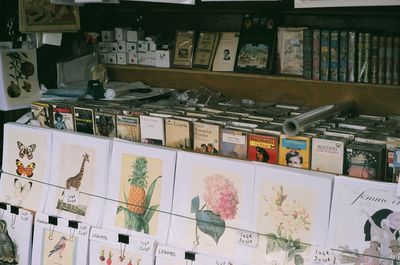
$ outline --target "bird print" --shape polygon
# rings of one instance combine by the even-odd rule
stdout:
[[[0,219],[0,263],[1,265],[5,265],[18,264],[16,257],[15,248],[11,238],[8,233],[7,227],[7,223],[4,219]]]
[[[62,253],[66,247],[67,238],[64,236],[62,236],[58,242],[49,253],[48,257],[50,257],[52,254],[57,253],[58,253],[61,260],[62,256]]]

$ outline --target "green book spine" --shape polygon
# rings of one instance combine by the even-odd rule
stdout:
[[[339,36],[339,81],[343,82],[347,82],[347,78],[348,56],[348,31],[340,31]]]
[[[312,79],[312,64],[313,58],[312,49],[313,35],[313,31],[310,29],[305,29],[303,32],[303,77],[306,79]]]
[[[374,36],[372,37],[371,50],[371,59],[370,68],[371,72],[370,76],[371,80],[371,83],[377,84],[378,82],[378,64],[379,46],[379,38],[378,36]]]

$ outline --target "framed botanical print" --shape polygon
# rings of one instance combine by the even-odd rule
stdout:
[[[80,28],[80,22],[79,7],[71,5],[55,5],[50,2],[50,0],[19,0],[19,24],[21,32],[53,32],[78,31]]]

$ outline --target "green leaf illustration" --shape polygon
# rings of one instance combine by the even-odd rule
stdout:
[[[143,228],[143,230],[145,234],[149,234],[149,226],[148,222],[146,222],[145,218],[143,216],[139,216],[139,220]]]
[[[145,200],[145,204],[144,205],[145,209],[147,209],[149,207],[154,190],[155,186],[157,182],[157,180],[161,178],[161,176],[160,176],[156,178],[151,184],[148,189]]]
[[[277,238],[276,241],[278,247],[283,250],[285,249],[285,245],[286,245],[284,240],[280,238]]]
[[[301,255],[297,254],[294,256],[294,261],[295,265],[302,265],[304,264],[304,260]]]
[[[305,251],[308,247],[306,244],[300,243],[299,246],[295,247],[297,248],[297,252],[299,252],[300,253]]]
[[[197,196],[193,198],[191,202],[191,213],[196,213],[199,209],[199,196]]]
[[[126,209],[126,208],[122,206],[118,206],[117,209],[116,214],[118,214],[122,211],[128,211],[128,209]]]
[[[287,256],[288,254],[288,261],[290,261],[295,257],[296,253],[296,248],[293,247],[293,248],[289,250]]]
[[[206,211],[197,211],[196,214],[196,224],[199,229],[199,230],[213,238],[216,243],[217,245],[219,240],[219,239],[223,234],[225,230],[225,221],[220,218],[219,216],[208,210],[204,210]]]
[[[267,234],[266,235],[266,236],[268,239],[275,240],[277,239],[277,236],[275,234],[271,233]]]
[[[144,216],[144,219],[146,223],[149,223],[152,217],[159,206],[160,205],[154,205],[150,207],[146,212]]]
[[[275,241],[273,240],[269,240],[267,244],[266,251],[266,253],[267,255],[271,253],[275,250],[277,246]]]

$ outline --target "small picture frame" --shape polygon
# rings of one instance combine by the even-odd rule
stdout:
[[[182,31],[178,30],[176,34],[175,50],[173,63],[174,67],[179,67],[190,68],[192,67],[192,63],[194,44],[195,32],[193,31]]]
[[[71,5],[55,5],[50,2],[50,0],[19,0],[19,28],[21,32],[68,32],[80,30],[80,22],[79,7]]]

